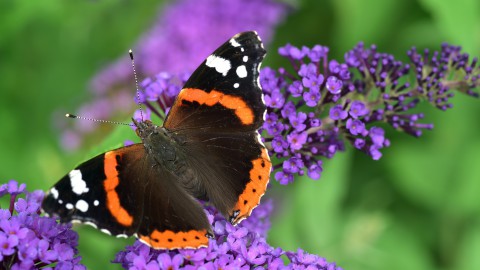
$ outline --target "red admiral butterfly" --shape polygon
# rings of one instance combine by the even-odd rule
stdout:
[[[245,32],[236,35],[218,48],[195,70],[177,97],[162,126],[158,126],[147,120],[138,122],[133,120],[142,143],[116,149],[99,155],[81,164],[65,176],[49,190],[41,208],[48,214],[59,216],[62,222],[76,221],[88,224],[108,234],[124,237],[134,235],[147,245],[157,249],[192,248],[207,246],[209,237],[213,236],[212,228],[198,199],[209,201],[234,225],[250,215],[251,211],[257,206],[266,190],[271,169],[271,162],[257,130],[262,126],[266,109],[259,81],[259,70],[265,51],[256,32]]]

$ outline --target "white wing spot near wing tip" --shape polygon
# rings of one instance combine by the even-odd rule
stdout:
[[[244,55],[246,56],[243,56],[243,62],[247,62],[248,60],[248,56]]]
[[[87,212],[89,207],[88,203],[84,200],[78,200],[76,203],[75,208],[82,212]]]
[[[76,219],[70,221],[72,222],[70,223],[75,224],[79,224],[83,223],[79,220],[74,220]]]
[[[118,238],[127,238],[129,237],[125,234],[119,234],[115,236]]]
[[[68,203],[64,206],[69,210],[73,209],[73,205],[70,203]]]
[[[246,69],[245,65],[240,65],[242,66],[238,66],[236,70],[237,75],[239,78],[243,78],[247,77],[248,74]]]
[[[234,88],[238,88],[239,87],[239,83],[235,83],[234,86]]]
[[[80,195],[89,191],[89,189],[86,184],[86,183],[82,178],[82,174],[80,170],[71,170],[73,171],[69,172],[70,184],[71,182],[72,191],[78,195]]]
[[[100,229],[100,231],[108,235],[111,235],[110,231],[106,229]]]
[[[60,204],[63,204],[63,200],[59,199],[61,200],[58,200],[59,205]]]
[[[226,75],[231,68],[231,64],[229,60],[219,57],[213,54],[209,56],[206,61],[206,64],[208,67],[215,68],[216,71],[220,73],[224,76],[226,76]]]
[[[236,36],[235,37],[230,39],[230,44],[234,47],[238,47],[242,45],[238,43],[235,38]]]
[[[241,48],[241,52],[244,52],[244,48],[242,46]]]
[[[53,186],[50,190],[50,192],[53,196],[53,197],[55,200],[58,199],[59,194],[58,190],[54,187]]]
[[[99,202],[100,201],[96,200],[93,202],[94,206],[98,206],[99,204]]]

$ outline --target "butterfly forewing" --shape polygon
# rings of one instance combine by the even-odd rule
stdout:
[[[262,96],[262,92],[258,80],[260,66],[265,54],[261,40],[255,32],[246,32],[234,36],[211,54],[193,73],[178,96],[166,119],[164,126],[170,130],[196,129],[223,132],[252,131],[258,129],[263,122],[263,115],[266,109]]]
[[[260,64],[265,54],[261,40],[255,32],[245,32],[235,36],[221,46],[204,61],[185,84],[169,113],[164,126],[174,134],[185,138],[185,143],[181,149],[185,154],[189,166],[197,172],[201,188],[206,190],[209,199],[234,225],[249,215],[251,211],[259,202],[267,187],[271,166],[270,159],[257,131],[262,124],[264,115],[266,109],[261,88],[258,81]]]

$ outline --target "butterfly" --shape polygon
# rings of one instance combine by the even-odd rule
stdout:
[[[187,81],[175,100],[162,126],[158,126],[148,120],[134,121],[136,132],[142,142],[103,153],[77,166],[57,182],[47,193],[42,204],[42,209],[48,216],[58,216],[61,222],[79,222],[91,225],[105,233],[119,237],[135,236],[144,243],[156,249],[195,248],[207,246],[214,233],[199,200],[208,201],[233,225],[248,217],[260,201],[266,190],[272,167],[268,152],[261,139],[259,132],[265,118],[266,108],[259,80],[259,68],[266,52],[256,31],[238,33],[223,44],[204,60]]]

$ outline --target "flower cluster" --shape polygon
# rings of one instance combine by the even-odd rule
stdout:
[[[264,43],[268,44],[272,37],[275,26],[281,22],[286,15],[287,9],[286,5],[273,0],[242,0],[238,1],[222,0],[183,0],[173,1],[164,7],[150,30],[145,33],[134,48],[137,73],[143,76],[153,76],[160,71],[166,71],[176,74],[182,72],[191,72],[220,44],[235,34],[243,31],[256,30],[261,36]],[[116,115],[128,116],[124,113],[135,107],[131,100],[131,95],[134,84],[130,59],[125,51],[124,56],[100,72],[91,82],[91,89],[94,96],[91,102],[85,104],[77,110],[77,115],[92,117],[98,119],[111,119]],[[96,123],[88,121],[74,121],[71,128],[64,121],[59,128],[62,132],[62,145],[68,149],[76,149],[96,127]],[[197,14],[194,16],[185,16],[185,14]]]
[[[77,255],[78,234],[71,229],[71,224],[58,224],[54,218],[41,217],[38,215],[44,193],[39,190],[30,193],[25,190],[25,184],[18,184],[15,180],[11,180],[6,184],[0,185],[0,198],[9,193],[10,197],[9,209],[0,209],[0,269],[86,269],[80,263],[81,257]],[[21,194],[25,194],[25,198],[18,198]]]
[[[421,55],[414,47],[407,53],[413,64],[405,64],[395,59],[393,55],[377,52],[376,46],[366,47],[360,42],[355,48],[345,54],[345,63],[327,59],[329,48],[318,45],[311,48],[288,45],[279,49],[279,54],[287,58],[293,67],[288,70],[282,67],[276,71],[269,68],[262,70],[260,79],[264,90],[267,109],[266,121],[263,126],[271,154],[283,161],[276,166],[275,179],[283,185],[292,182],[295,174],[302,175],[306,172],[310,178],[318,179],[322,170],[322,158],[331,158],[338,150],[344,150],[346,141],[356,148],[366,153],[376,160],[382,156],[381,149],[390,145],[390,141],[385,137],[385,131],[380,125],[387,123],[397,130],[417,137],[421,136],[423,129],[432,129],[434,125],[418,122],[424,117],[423,113],[410,113],[420,101],[427,100],[438,108],[444,110],[452,106],[448,101],[453,95],[453,89],[478,98],[474,88],[479,86],[480,69],[476,67],[477,59],[470,61],[468,55],[460,52],[460,47],[443,44],[440,52],[434,52],[430,55],[427,49]],[[410,82],[409,77],[411,69],[416,82]]]
[[[160,269],[197,269],[201,266],[204,270],[215,269],[253,269],[257,267],[261,269],[305,269],[318,269],[341,270],[333,263],[329,263],[323,258],[309,254],[301,250],[294,252],[286,252],[279,248],[272,247],[266,243],[266,234],[270,226],[268,218],[272,210],[272,201],[265,201],[252,212],[250,217],[237,226],[233,226],[219,213],[212,207],[206,207],[206,212],[213,227],[215,238],[209,240],[209,247],[194,250],[190,249],[184,249],[168,251],[155,250],[150,248],[138,241],[124,250],[118,253],[114,262],[120,264],[126,269],[147,269],[151,270]],[[281,258],[285,257],[291,262],[286,266]]]

